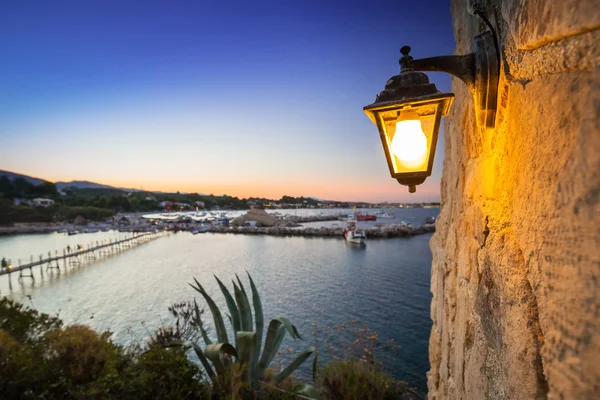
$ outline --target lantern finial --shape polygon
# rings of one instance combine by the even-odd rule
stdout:
[[[407,69],[412,69],[413,63],[413,57],[409,55],[410,50],[411,52],[411,47],[409,46],[404,46],[400,49],[400,54],[401,52],[402,56],[399,61],[399,63],[401,67],[401,72]]]

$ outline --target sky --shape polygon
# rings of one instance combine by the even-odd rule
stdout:
[[[411,195],[390,176],[377,129],[361,109],[372,102],[390,77],[399,73],[400,46],[411,45],[414,58],[453,54],[454,47],[449,0],[391,1],[261,0],[177,1],[76,0],[30,1],[5,0],[0,3],[0,168],[54,181],[87,180],[120,187],[150,190],[227,194],[242,197],[310,196],[323,199],[404,202],[439,201],[439,189],[444,150],[443,127],[440,132],[433,175]],[[451,91],[449,74],[427,73],[440,91]]]

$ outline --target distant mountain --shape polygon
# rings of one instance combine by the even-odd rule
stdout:
[[[57,182],[55,183],[58,190],[63,190],[67,188],[88,189],[117,189],[117,188],[110,186],[87,181],[71,181],[69,182]]]
[[[7,176],[11,181],[17,178],[23,178],[35,185],[39,185],[45,181],[42,179],[33,177],[26,175],[15,173],[13,172],[0,170],[0,176]]]
[[[76,181],[64,182],[60,181],[55,183],[57,190],[63,190],[67,188],[88,189],[114,189],[128,191],[139,191],[134,189],[129,189],[117,188],[112,186],[100,184],[88,181]],[[18,178],[23,178],[35,185],[41,184],[45,180],[26,175],[8,171],[0,170],[0,176],[7,176],[11,180]]]

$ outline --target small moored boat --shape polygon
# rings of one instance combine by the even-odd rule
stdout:
[[[360,245],[364,245],[366,238],[366,233],[362,230],[358,230],[354,222],[349,222],[348,226],[345,232],[344,231],[344,236],[347,242]]]
[[[393,219],[396,217],[392,214],[388,213],[378,213],[380,214],[376,214],[377,219],[378,218],[385,219]]]

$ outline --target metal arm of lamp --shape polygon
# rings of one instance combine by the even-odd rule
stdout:
[[[491,128],[495,127],[495,121],[497,105],[499,74],[499,59],[493,32],[487,31],[474,38],[474,50],[471,54],[456,56],[442,56],[419,59],[413,59],[409,54],[411,49],[408,45],[401,48],[402,57],[399,62],[402,70],[444,72],[454,75],[463,81],[469,88],[474,95],[477,125],[481,127]]]

